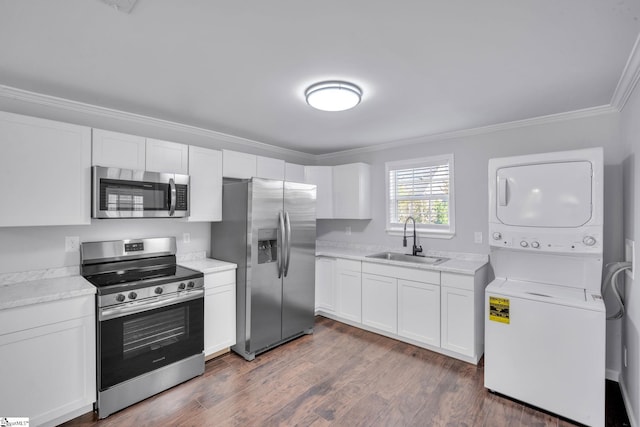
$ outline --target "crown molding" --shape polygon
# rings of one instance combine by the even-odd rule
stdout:
[[[458,138],[468,137],[521,128],[583,118],[612,113],[618,113],[619,110],[609,105],[601,106],[572,111],[503,123],[499,124],[443,133],[421,136],[372,146],[340,151],[324,154],[316,155],[316,159],[320,161],[350,155],[355,155],[403,147],[418,144],[443,141]]]
[[[635,42],[621,76],[619,80],[611,100],[611,105],[619,111],[623,110],[637,83],[640,79],[640,34]]]
[[[169,130],[182,132],[190,134],[214,139],[218,141],[247,147],[256,148],[281,155],[294,156],[314,162],[316,157],[312,154],[284,148],[220,132],[143,115],[108,108],[58,97],[37,93],[8,86],[0,85],[0,97],[50,107],[92,115],[105,118],[127,121],[144,125],[149,125]]]

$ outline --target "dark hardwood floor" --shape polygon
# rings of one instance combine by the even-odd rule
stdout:
[[[483,386],[483,364],[476,366],[355,328],[321,317],[317,317],[314,335],[305,336],[258,356],[254,361],[248,362],[232,353],[207,362],[203,375],[98,421],[93,413],[86,414],[68,422],[63,426],[276,426],[505,426],[571,426],[575,424],[487,391]],[[607,382],[607,426],[629,426],[616,383]]]

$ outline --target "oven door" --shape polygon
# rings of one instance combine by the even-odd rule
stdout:
[[[159,299],[150,304],[134,304],[119,308],[102,309],[99,313],[98,332],[98,389],[102,391],[112,386],[204,351],[204,291],[200,290]]]
[[[171,217],[185,217],[189,215],[188,202],[189,176],[177,174],[139,171],[108,167],[93,166],[93,210],[92,214],[94,218]]]

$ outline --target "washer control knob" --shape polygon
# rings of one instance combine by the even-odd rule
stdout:
[[[137,293],[135,292],[130,292],[128,296],[131,299],[136,299],[137,297]]]
[[[163,288],[161,287],[156,287],[154,291],[154,292],[156,292],[154,293],[159,295],[163,293]]]
[[[527,242],[523,240],[523,241],[520,242],[520,246],[524,248],[528,247],[529,246],[528,242]]]
[[[590,236],[586,236],[585,238],[584,236],[583,243],[587,246],[591,246],[595,245],[596,241],[596,240],[594,237]]]
[[[531,247],[537,249],[540,247],[540,243],[536,241],[534,241],[531,243]]]
[[[492,237],[494,240],[498,240],[502,239],[502,236],[500,232],[495,232],[492,235]]]
[[[179,290],[184,290],[186,287],[185,283],[180,283],[178,287]]]
[[[195,284],[193,281],[189,281],[187,286],[189,287],[187,288],[194,288]]]
[[[117,302],[121,302],[125,301],[126,298],[125,295],[121,294],[119,294],[116,296],[116,300]]]

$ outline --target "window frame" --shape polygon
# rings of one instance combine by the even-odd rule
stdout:
[[[450,239],[454,237],[455,233],[455,218],[454,153],[397,161],[385,162],[385,201],[386,233],[392,235],[403,235],[404,231],[404,226],[397,223],[391,223],[390,189],[390,171],[394,170],[424,167],[436,164],[441,164],[448,163],[449,169],[449,200],[448,204],[449,208],[449,222],[448,227],[428,225],[426,224],[416,224],[416,233],[421,236],[437,238]],[[411,232],[413,232],[413,223],[410,222]]]

